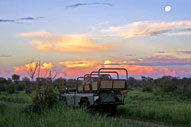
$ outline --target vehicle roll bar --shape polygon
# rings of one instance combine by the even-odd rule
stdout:
[[[76,89],[77,93],[78,91],[78,83],[79,79],[84,79],[84,77],[79,77],[77,78]]]
[[[100,68],[98,71],[99,78],[100,78],[100,74],[102,71],[100,70],[122,70],[126,72],[126,81],[128,81],[128,73],[127,69],[123,68]]]
[[[114,71],[102,71],[99,73],[115,73],[117,75],[117,79],[119,79],[119,75],[118,72]],[[99,76],[99,75],[98,71],[92,71],[90,74],[90,78],[92,74],[93,75],[95,72],[96,74],[97,75]]]
[[[97,76],[96,75],[98,76],[98,74],[86,74],[84,76],[84,80],[86,76],[87,77],[89,75],[91,80],[92,76],[93,75]],[[111,75],[107,74],[104,74],[110,77],[111,79]]]
[[[78,86],[79,84],[78,83],[79,79],[85,79],[86,76],[91,75],[89,76],[94,75],[99,75],[97,74],[90,74],[92,75],[88,74],[85,74],[84,77],[79,77],[77,78],[76,89],[78,92]],[[110,76],[111,79],[111,75],[107,74],[104,74]],[[92,78],[91,76],[90,78]]]

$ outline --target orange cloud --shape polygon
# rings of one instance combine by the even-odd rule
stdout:
[[[60,64],[64,67],[61,69],[64,73],[65,72],[66,75],[70,77],[74,77],[83,76],[83,75],[91,72],[92,71],[96,70],[101,67],[101,63],[100,62],[92,61],[82,60],[78,60],[80,61],[70,61],[60,62]]]
[[[174,76],[178,73],[177,72],[168,68],[169,67],[159,66],[151,66],[133,65],[110,65],[115,62],[113,62],[109,60],[107,60],[102,62],[90,61],[69,61],[61,62],[59,63],[64,66],[63,67],[61,70],[63,72],[69,77],[75,77],[82,76],[87,73],[89,73],[92,71],[98,70],[98,69],[102,67],[115,68],[125,68],[128,70],[129,74],[129,76],[134,76],[138,77],[143,76],[151,76],[157,77],[165,75],[169,75]],[[125,74],[121,72],[120,72],[121,75]]]
[[[40,30],[42,31],[35,32],[21,33],[16,35],[16,37],[47,37],[51,35],[51,33],[44,31],[46,30]]]
[[[119,67],[123,67],[127,69],[129,73],[130,76],[161,76],[168,75],[175,76],[176,74],[176,73],[174,70],[170,70],[170,69],[166,67],[162,67],[148,66],[132,65],[123,65],[121,66],[116,66]],[[113,65],[112,67],[114,67]]]
[[[18,34],[17,37],[34,37],[39,38],[41,39],[33,40],[32,39],[31,43],[37,50],[42,51],[46,51],[63,52],[93,52],[106,51],[110,51],[115,49],[118,48],[117,44],[111,43],[98,43],[94,41],[90,38],[84,35],[57,35],[49,33],[45,31],[39,31],[41,32],[36,32],[24,33]]]
[[[83,68],[92,67],[98,64],[99,63],[95,61],[91,61],[81,60],[79,61],[70,61],[60,62],[60,64],[68,68],[78,68],[82,67]]]
[[[104,64],[110,64],[113,63],[109,60],[106,60],[105,59]]]
[[[115,62],[110,60],[100,61],[94,61],[82,60],[78,60],[76,61],[65,61],[58,63],[62,66],[56,69],[58,73],[57,77],[77,77],[82,76],[91,72],[94,71],[98,70],[98,69],[103,67],[114,68],[125,68],[128,70],[129,76],[140,77],[142,76],[159,77],[167,75],[174,76],[183,76],[190,75],[191,73],[191,72],[180,69],[178,70],[174,68],[165,66],[159,66],[141,65],[137,65],[135,60],[134,63],[130,63],[130,65],[127,64],[127,60],[125,63],[125,61],[120,64],[115,64]],[[31,66],[34,67],[35,67],[35,63],[33,62],[34,63],[30,63],[23,66],[18,66],[14,67],[14,73],[17,73],[21,75],[27,75],[27,68],[28,70]],[[43,63],[41,66],[41,72],[43,76],[48,71],[51,69],[53,69],[53,64],[51,63]],[[124,75],[124,73],[120,72],[120,75]]]
[[[130,76],[158,76],[169,75],[174,76],[176,75],[176,71],[172,70],[171,71],[168,67],[162,66],[150,66],[136,65],[136,64],[135,60],[134,63],[135,65],[133,65],[133,62],[132,65],[127,65],[126,66],[127,62],[124,61],[124,62],[121,63],[123,64],[115,64],[114,62],[110,61],[109,62],[108,64],[106,60],[104,63],[104,67],[113,68],[125,68],[127,69]],[[143,59],[138,59],[138,61],[143,61]],[[131,63],[131,61],[127,61],[129,62],[127,63]],[[113,65],[111,64],[113,63]]]
[[[31,62],[33,63],[26,64],[23,66],[15,66],[13,69],[14,73],[20,74],[23,75],[27,75],[27,70],[28,72],[30,68],[34,69],[36,65],[36,63],[35,62]],[[40,72],[41,76],[46,74],[47,72],[53,68],[53,64],[51,63],[42,63],[40,67]]]
[[[116,45],[112,44],[105,44],[107,43],[100,44],[92,42],[91,39],[88,38],[84,36],[80,35],[67,35],[69,36],[64,36],[52,39],[53,40],[42,40],[32,41],[31,44],[34,45],[37,50],[42,51],[48,51],[65,52],[94,52],[103,51],[107,51],[115,49]]]

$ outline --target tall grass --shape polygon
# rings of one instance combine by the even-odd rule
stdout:
[[[6,92],[1,92],[0,95],[0,101],[10,102],[15,103],[27,103],[31,102],[31,98],[30,95],[26,94],[24,91],[20,91],[20,92],[12,94],[10,94]]]
[[[43,113],[44,114],[38,115],[34,113],[23,113],[21,107],[11,107],[7,108],[4,114],[5,115],[0,114],[0,127],[54,127],[77,127],[81,126],[86,127],[122,127],[125,125],[120,122],[115,122],[117,121],[111,122],[110,122],[108,118],[99,116],[98,114],[94,115],[87,113],[82,110],[77,109],[77,110],[72,109],[62,105],[59,105],[59,106],[51,110],[48,110]]]
[[[119,114],[127,118],[133,118],[145,120],[152,120],[159,121],[174,125],[179,124],[186,126],[191,126],[191,101],[189,100],[185,100],[183,101],[179,98],[175,96],[169,95],[159,94],[157,95],[151,92],[147,93],[144,93],[139,90],[134,90],[136,91],[131,91],[125,100],[125,105],[119,107]]]

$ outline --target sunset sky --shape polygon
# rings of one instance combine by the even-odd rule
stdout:
[[[142,76],[148,76],[156,78],[166,75],[181,77],[191,77],[191,0],[0,0],[0,77],[10,77],[14,72],[23,76],[27,76],[26,70],[33,60],[41,60],[42,71],[51,70],[58,73],[58,77],[73,78],[95,70],[101,67],[123,67],[128,69],[129,75],[138,78]]]

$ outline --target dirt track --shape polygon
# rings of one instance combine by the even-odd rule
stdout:
[[[161,123],[162,124],[158,123],[156,123],[141,121],[137,120],[129,119],[122,118],[112,117],[112,120],[121,121],[128,123],[136,124],[141,125],[143,125],[147,127],[171,127],[173,126],[164,125]],[[180,126],[175,126],[178,127],[182,127]]]

